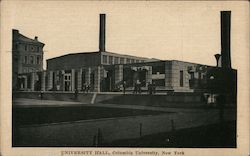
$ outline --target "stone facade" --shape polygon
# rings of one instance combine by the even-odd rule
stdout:
[[[123,82],[126,80],[127,90],[133,90],[135,83],[140,82],[143,90],[147,90],[149,84],[153,84],[156,86],[156,90],[161,91],[189,92],[194,92],[197,87],[192,87],[194,86],[192,82],[195,80],[203,81],[206,77],[206,70],[211,67],[204,65],[172,60],[173,61],[164,61],[146,62],[130,64],[106,65],[93,66],[67,70],[51,70],[40,72],[36,72],[28,73],[21,75],[28,77],[28,81],[22,84],[24,90],[31,90],[62,91],[73,91],[76,89],[83,92],[85,86],[90,86],[90,91],[98,92],[105,91],[119,91]],[[40,87],[34,86],[40,83]],[[29,83],[30,85],[25,84]]]
[[[38,36],[33,39],[27,37],[23,35],[17,30],[13,29],[12,32],[12,68],[13,72],[12,77],[13,87],[11,87],[15,90],[18,86],[18,88],[25,86],[20,86],[20,84],[18,81],[18,74],[22,74],[25,73],[42,71],[43,69],[43,48],[45,44],[39,41],[38,40]],[[22,78],[23,81],[28,78],[23,77]]]

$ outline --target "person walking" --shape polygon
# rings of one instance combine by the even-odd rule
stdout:
[[[43,100],[43,94],[44,94],[43,90],[41,90],[40,95],[40,99]]]
[[[138,93],[141,94],[141,82],[139,80],[138,85]]]
[[[125,96],[126,88],[126,81],[123,81],[123,93]]]
[[[85,94],[86,90],[86,83],[84,83],[82,87],[82,90]]]
[[[78,98],[78,89],[75,89],[74,96],[76,101]]]
[[[90,90],[90,85],[88,84],[86,88],[87,92],[87,94]]]
[[[154,81],[152,85],[152,91],[154,95],[156,92],[156,85]]]
[[[152,85],[149,81],[148,86],[148,92],[151,96],[152,94]]]

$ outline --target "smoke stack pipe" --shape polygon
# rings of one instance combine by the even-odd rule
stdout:
[[[231,64],[230,47],[230,38],[231,20],[231,11],[221,11],[221,62],[222,68],[231,68]]]
[[[105,14],[100,14],[100,23],[99,38],[99,49],[100,53],[101,51],[105,51],[105,16],[106,18]]]
[[[219,67],[219,60],[221,56],[220,54],[216,54],[214,55],[216,59],[216,67]]]

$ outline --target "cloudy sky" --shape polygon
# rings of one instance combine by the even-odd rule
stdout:
[[[165,2],[161,1],[155,2],[144,1],[140,2],[117,2],[97,1],[93,2],[81,1],[75,1],[71,2],[67,1],[11,1],[5,4],[5,14],[8,18],[5,23],[7,34],[11,35],[11,28],[18,29],[22,34],[32,38],[37,35],[40,41],[46,44],[44,56],[46,59],[70,53],[83,52],[98,51],[99,23],[99,13],[106,13],[106,50],[112,52],[152,58],[157,58],[165,60],[180,60],[211,65],[215,65],[215,59],[213,55],[220,52],[220,10],[232,10],[232,63],[233,67],[237,66],[235,60],[240,59],[237,53],[241,47],[241,40],[249,37],[241,30],[246,30],[246,23],[248,16],[243,16],[247,11],[247,2],[238,2],[237,5],[233,2],[182,2],[175,2],[171,1]]]

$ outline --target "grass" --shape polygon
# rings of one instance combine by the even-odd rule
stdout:
[[[61,107],[55,106],[51,106],[53,107],[33,107],[25,108],[19,107],[13,108],[13,124],[16,126],[28,125],[39,124],[53,123],[68,122],[81,120],[96,119],[106,118],[125,117],[130,116],[151,115],[155,115],[163,113],[167,113],[165,112],[158,111],[140,110],[135,109],[113,108],[104,107],[86,106],[59,106]]]
[[[191,128],[185,129],[169,132],[145,136],[138,139],[134,139],[118,140],[107,144],[99,145],[105,147],[163,147],[186,148],[236,148],[236,121],[226,122],[222,124],[218,124],[208,125]]]

